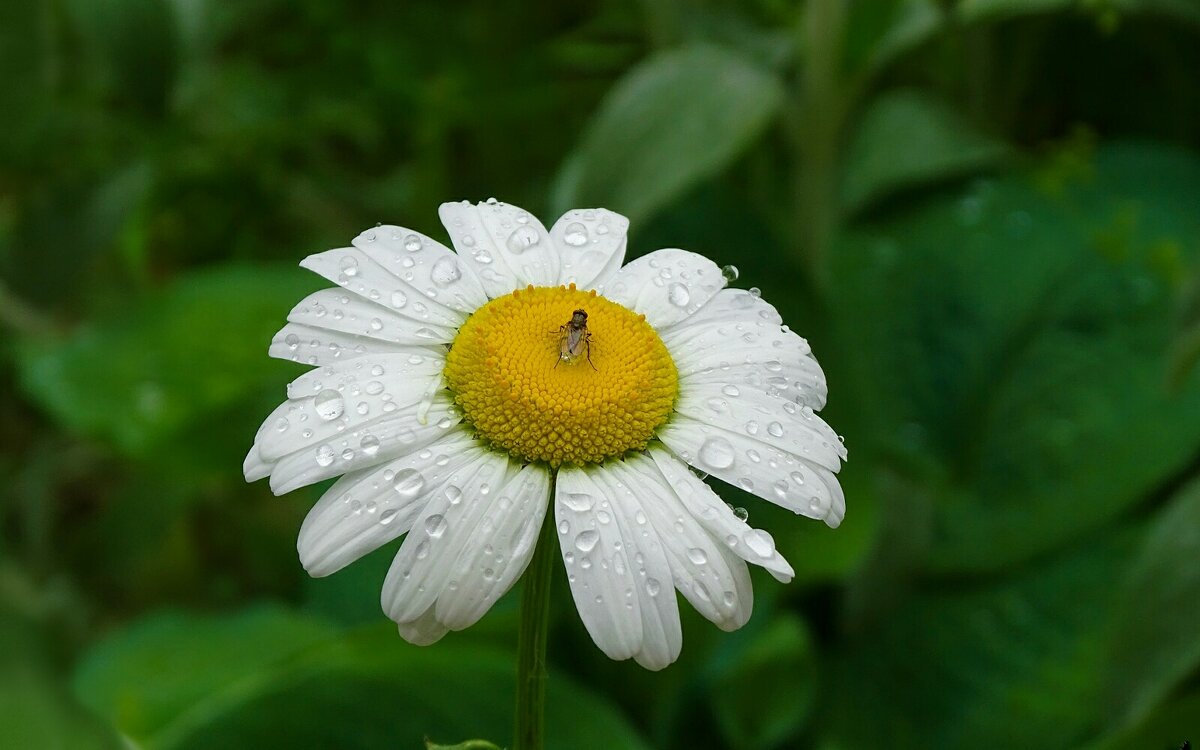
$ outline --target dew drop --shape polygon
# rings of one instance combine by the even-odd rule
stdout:
[[[429,553],[430,544],[428,540],[424,539],[419,544],[416,550],[416,557],[418,560],[425,559]]]
[[[435,514],[428,517],[425,522],[425,530],[428,536],[434,539],[440,538],[446,532],[448,525],[445,518],[439,514]]]
[[[782,424],[778,421],[769,423],[767,430],[769,434],[775,437],[782,437],[784,430]]]
[[[348,255],[343,257],[340,263],[341,271],[347,276],[352,277],[358,274],[359,266],[357,259]]]
[[[380,524],[385,526],[390,524],[395,519],[398,514],[398,510],[393,508],[384,511],[380,514],[379,521]]]
[[[379,450],[381,444],[379,438],[371,434],[364,435],[360,442],[360,447],[364,454],[371,456],[375,455]]]
[[[710,437],[702,445],[699,452],[699,460],[706,465],[714,469],[726,469],[733,465],[735,458],[734,448],[729,441],[721,437]]]
[[[737,267],[733,265],[727,265],[722,267],[721,272],[726,281],[731,283],[735,281],[739,278],[740,273]]]
[[[416,234],[410,234],[405,238],[404,245],[405,249],[410,252],[418,252],[422,247],[422,240]]]
[[[650,577],[645,580],[645,590],[652,597],[657,596],[661,589],[661,584],[656,578]]]
[[[687,552],[688,559],[695,565],[704,565],[707,561],[707,555],[703,549],[694,547],[688,549]]]
[[[769,558],[775,553],[775,544],[771,536],[766,532],[759,529],[751,529],[744,534],[742,538],[747,547],[754,553],[762,558]]]
[[[344,401],[339,393],[332,389],[325,389],[320,392],[314,397],[313,404],[315,411],[320,418],[327,421],[335,419],[341,416],[344,411]]]
[[[444,492],[448,500],[451,505],[456,505],[461,501],[463,494],[462,490],[455,485],[452,484],[447,486]]]
[[[425,480],[422,474],[414,468],[406,468],[396,473],[393,483],[393,487],[400,496],[405,499],[411,499],[416,497],[420,493],[424,486]]]
[[[690,300],[690,293],[687,287],[683,284],[676,282],[668,286],[668,301],[677,307],[686,307]]]
[[[584,493],[566,493],[562,499],[563,505],[570,510],[577,512],[586,512],[591,510],[594,505],[594,500],[591,495]]]
[[[722,392],[726,395],[732,397],[736,397],[740,395],[740,389],[735,385],[730,384],[722,387]]]
[[[462,271],[457,262],[452,256],[444,256],[436,262],[431,270],[431,278],[437,286],[446,287],[460,279],[462,275]]]
[[[588,240],[588,233],[586,227],[580,223],[576,222],[568,225],[565,230],[564,237],[564,242],[573,247],[580,247],[586,244]]]
[[[322,467],[326,467],[332,464],[336,455],[334,450],[329,444],[323,444],[317,448],[315,459],[318,465]]]
[[[507,248],[515,254],[521,254],[529,248],[539,243],[540,239],[539,234],[535,228],[526,225],[522,225],[515,229],[509,236],[506,242]]]
[[[575,545],[578,550],[583,553],[588,553],[595,547],[600,537],[598,532],[594,530],[585,530],[576,536],[575,541]]]
[[[398,309],[404,307],[408,300],[407,296],[403,291],[398,290],[391,292],[390,301],[392,306]]]

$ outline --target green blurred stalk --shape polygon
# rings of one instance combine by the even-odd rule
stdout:
[[[520,613],[514,750],[539,750],[543,749],[545,686],[547,677],[546,660],[553,567],[557,548],[553,532],[553,509],[549,508],[545,517],[530,566],[525,574]]]

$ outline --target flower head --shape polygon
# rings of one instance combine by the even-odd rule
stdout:
[[[365,231],[348,247],[312,255],[301,264],[339,285],[310,295],[292,310],[269,353],[316,367],[289,384],[288,399],[263,423],[243,466],[248,481],[268,476],[277,494],[342,474],[309,512],[298,537],[299,556],[309,574],[323,577],[407,533],[383,584],[382,607],[408,641],[425,645],[477,621],[527,567],[551,500],[555,526],[574,599],[590,635],[607,655],[658,670],[676,659],[682,642],[675,588],[709,620],[730,631],[747,622],[753,602],[747,563],[759,564],[784,583],[794,575],[767,532],[749,527],[688,465],[834,528],[844,516],[844,497],[835,476],[846,453],[836,434],[815,413],[826,401],[826,381],[808,346],[756,292],[726,288],[728,274],[700,255],[676,249],[659,250],[623,266],[628,221],[604,208],[569,211],[549,231],[530,214],[506,203],[445,203],[439,211],[457,252],[415,231],[386,225]]]

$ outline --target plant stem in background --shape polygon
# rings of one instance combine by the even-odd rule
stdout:
[[[518,659],[514,750],[542,750],[543,736],[545,685],[547,677],[546,658],[553,567],[557,548],[553,533],[554,524],[550,508],[544,520],[532,561],[524,576],[524,588],[522,593],[518,642]]]

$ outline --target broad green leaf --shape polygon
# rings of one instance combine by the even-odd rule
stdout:
[[[264,605],[230,616],[221,617],[182,612],[161,613],[134,624],[94,646],[76,672],[76,689],[92,709],[108,717],[128,736],[143,739],[151,737],[175,721],[192,706],[221,691],[235,689],[241,683],[253,682],[257,676],[301,651],[328,640],[335,631],[319,619],[298,616],[282,608]]]
[[[1103,713],[1115,727],[1132,725],[1145,716],[1179,683],[1194,672],[1200,660],[1200,565],[1195,564],[1200,558],[1200,483],[1192,483],[1157,517],[1122,583],[1103,702]],[[1200,722],[1193,729],[1200,731]]]
[[[932,37],[942,27],[943,13],[935,0],[877,0],[867,3],[850,3],[846,5],[846,26],[843,45],[846,73],[870,75],[882,69],[895,58]]]
[[[1118,21],[1121,14],[1156,15],[1200,25],[1200,6],[1190,0],[1109,0],[1093,3],[1076,0],[962,0],[954,10],[964,22],[994,22],[1027,15],[1073,11],[1094,14],[1099,21],[1110,27]]]
[[[1087,746],[1089,750],[1178,750],[1184,747],[1184,741],[1191,741],[1194,748],[1200,733],[1200,692],[1192,692],[1178,698],[1170,700],[1156,709],[1134,728]]]
[[[657,54],[631,69],[610,91],[580,143],[561,168],[553,200],[561,211],[575,206],[602,205],[622,213],[635,222],[643,220],[693,186],[719,173],[761,134],[779,110],[783,96],[782,85],[775,75],[720,47],[695,45]]]
[[[1096,709],[1099,680],[1106,666],[1106,636],[1116,599],[1113,581],[1120,578],[1137,537],[1131,532],[1093,540],[999,581],[957,586],[912,596],[842,644],[829,672],[837,678],[819,710],[828,715],[838,746],[849,750],[923,748],[1016,747],[1031,750],[1075,747],[1090,737],[1099,718]]]
[[[82,707],[55,673],[42,653],[43,647],[30,623],[0,607],[0,750],[116,750],[122,746],[116,733]]]
[[[804,622],[793,614],[784,613],[765,623],[765,627],[726,660],[713,680],[710,696],[713,712],[730,747],[764,750],[781,746],[805,725],[817,687],[816,666],[809,635]]]
[[[930,513],[918,512],[908,495],[880,496],[880,506],[896,505],[909,527],[896,530],[906,545],[922,539],[926,550],[909,564],[947,571],[995,569],[1050,549],[1101,525],[1163,482],[1191,460],[1200,441],[1200,378],[1169,388],[1170,318],[1181,272],[1200,251],[1200,216],[1194,209],[1194,196],[1200,193],[1200,159],[1180,151],[1129,145],[1107,147],[1075,175],[1039,174],[977,184],[960,196],[942,194],[847,233],[835,258],[834,319],[853,365],[852,398],[874,420],[869,439],[931,499]]]
[[[420,747],[425,736],[441,744],[453,744],[467,738],[484,738],[505,746],[511,734],[514,655],[474,642],[469,635],[452,635],[432,648],[420,648],[404,643],[391,625],[320,637],[321,626],[278,610],[223,618],[155,616],[102,643],[85,663],[77,683],[90,702],[106,710],[122,730],[148,750],[219,747],[227,750],[334,746],[345,750]],[[611,706],[563,677],[552,674],[547,707],[547,747],[643,750],[646,746]]]
[[[64,341],[24,343],[20,358],[21,384],[28,394],[67,428],[111,440],[124,451],[138,455],[221,409],[253,396],[266,385],[285,381],[288,365],[267,359],[266,348],[273,333],[283,324],[288,309],[319,284],[297,268],[225,266],[181,277],[161,292],[128,307],[122,314],[83,325]]]
[[[962,117],[943,102],[915,90],[897,90],[878,97],[864,115],[846,155],[842,188],[843,205],[849,213],[861,209],[873,201],[904,188],[960,177],[997,164],[1009,154],[1009,148],[1001,142],[977,131]]]

